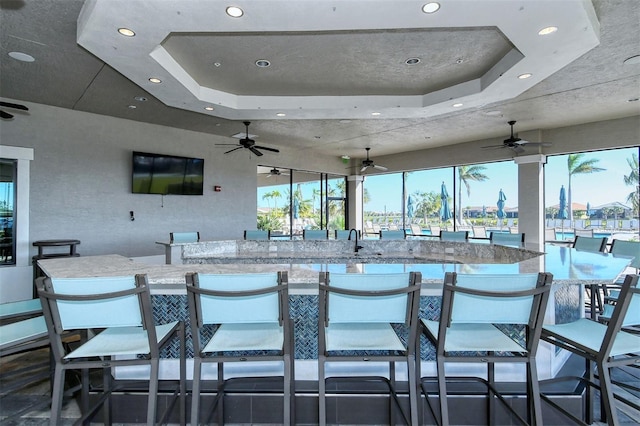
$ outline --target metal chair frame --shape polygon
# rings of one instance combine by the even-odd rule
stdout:
[[[279,361],[283,363],[283,425],[295,424],[295,390],[293,322],[289,315],[287,271],[275,273],[251,274],[206,274],[194,273],[186,275],[188,300],[194,352],[194,367],[192,393],[191,424],[200,424],[200,404],[202,363],[217,363],[217,382],[216,397],[212,407],[212,413],[218,405],[218,424],[224,424],[224,398],[226,385],[233,380],[249,379],[253,382],[260,379],[254,377],[228,379],[224,379],[224,363],[233,362],[250,362]],[[264,326],[278,329],[282,339],[277,344],[279,348],[256,347],[264,343],[266,331],[262,332]],[[226,347],[214,352],[208,349],[216,338],[225,339],[228,344],[238,349]],[[215,325],[218,327],[205,345],[201,331],[204,325]],[[249,392],[257,392],[253,386]]]
[[[401,240],[406,239],[406,231],[404,230],[381,230],[379,235],[381,240]]]
[[[543,327],[541,339],[585,359],[586,365],[585,374],[581,377],[560,377],[544,381],[545,384],[568,380],[576,380],[586,385],[586,402],[583,415],[587,421],[578,418],[542,394],[544,400],[578,424],[589,426],[593,421],[594,394],[592,388],[600,391],[602,411],[608,424],[619,425],[615,400],[620,401],[640,411],[640,404],[614,393],[613,384],[610,374],[610,368],[637,365],[640,361],[640,335],[630,333],[623,330],[625,327],[640,324],[640,288],[638,288],[639,275],[627,275],[623,284],[611,318],[606,325],[590,319],[582,318],[569,324],[547,325]],[[627,385],[627,387],[636,391],[640,389]],[[597,370],[597,376],[593,368],[594,364]]]
[[[394,424],[395,411],[393,407],[400,406],[395,386],[395,362],[403,362],[407,364],[409,383],[409,401],[410,411],[409,418],[400,407],[400,412],[406,423],[413,425],[418,424],[418,393],[416,375],[418,358],[416,358],[415,341],[417,337],[421,274],[416,272],[397,274],[344,274],[320,272],[319,298],[318,372],[319,400],[319,425],[326,426],[327,418],[326,385],[328,380],[339,380],[341,377],[325,377],[325,364],[333,362],[359,362],[380,361],[389,363],[389,378],[368,376],[349,377],[348,380],[384,381],[387,385],[390,393],[389,410],[390,423]],[[367,344],[367,348],[359,347],[362,343],[361,331],[373,327],[372,333],[377,337],[381,331],[390,332],[391,327],[390,322],[395,320],[404,324],[409,331],[405,342],[392,350],[382,345]],[[347,337],[338,350],[331,350],[336,347],[329,343],[337,331]],[[391,332],[395,340],[399,339],[395,332]]]
[[[439,398],[440,416],[437,415],[429,399],[426,383],[435,379],[418,376],[420,386],[425,395],[428,408],[439,425],[450,425],[447,397],[447,378],[445,372],[445,364],[450,362],[461,363],[482,363],[487,365],[487,380],[477,377],[456,377],[451,379],[464,382],[471,381],[483,383],[488,389],[487,412],[487,424],[493,424],[493,396],[497,397],[517,420],[523,424],[537,425],[542,423],[536,362],[536,355],[553,275],[548,273],[530,274],[528,278],[521,275],[505,275],[459,274],[450,272],[445,274],[440,317],[438,322],[422,320],[421,331],[436,348],[437,381]],[[528,422],[513,409],[496,388],[494,373],[495,363],[511,363],[515,362],[525,363],[527,378],[526,390]],[[496,323],[525,325],[524,345],[515,341],[496,327]],[[502,347],[492,347],[490,341],[499,341]],[[512,284],[517,279],[526,281]],[[456,307],[459,302],[464,308]],[[515,310],[509,313],[511,305]],[[448,342],[449,338],[453,339],[453,343]],[[419,339],[416,344],[419,351]]]
[[[178,321],[162,325],[155,325],[146,275],[122,277],[59,278],[41,277],[35,281],[42,305],[55,366],[53,382],[50,423],[54,425],[60,423],[66,372],[70,370],[80,370],[82,378],[81,418],[78,422],[84,422],[94,417],[99,408],[103,407],[104,423],[111,424],[111,409],[110,398],[113,392],[126,388],[128,380],[113,382],[112,369],[122,366],[145,365],[150,366],[150,377],[148,384],[147,425],[154,425],[157,420],[157,398],[159,383],[159,349],[176,335],[180,341],[180,377],[173,395],[173,402],[169,404],[160,421],[163,422],[178,398],[180,402],[180,422],[185,425],[186,372],[184,324]],[[103,370],[102,395],[93,406],[89,408],[89,372],[92,368]],[[83,338],[79,346],[72,348],[65,344],[63,337],[70,331],[82,333]]]

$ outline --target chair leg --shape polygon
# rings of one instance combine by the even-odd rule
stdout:
[[[416,375],[417,368],[416,365],[416,359],[413,355],[407,359],[408,379],[409,393],[411,424],[414,425],[419,425],[418,404],[418,386],[417,388],[418,381]]]
[[[186,424],[186,354],[186,340],[185,327],[184,322],[181,322],[180,329],[179,334],[180,332],[180,379],[179,377],[180,384],[179,388],[180,396],[179,395],[180,403],[180,422],[181,426]]]
[[[394,402],[394,397],[390,393],[388,404],[389,404],[388,408],[389,418],[389,424],[395,424],[395,421],[397,409],[396,405]],[[389,382],[391,386],[391,389],[397,389],[396,385],[395,374],[395,362],[389,362]]]
[[[448,405],[447,401],[446,378],[444,361],[442,361],[441,357],[437,357],[436,365],[437,367],[438,389],[439,395],[440,410],[441,426],[448,426],[449,424]]]
[[[587,424],[592,424],[594,420],[593,417],[593,413],[595,398],[595,394],[594,390],[592,386],[586,386],[585,393],[586,393],[585,404],[585,420]],[[595,383],[595,378],[593,362],[585,359],[585,369],[586,367],[585,375],[589,383]]]
[[[224,370],[224,363],[220,361],[217,365],[218,387],[218,393],[217,397],[219,398],[218,407],[218,425],[224,425],[224,401],[225,393]]]
[[[51,407],[50,424],[53,425],[57,425],[60,420],[60,416],[62,408],[62,401],[64,393],[65,370],[60,364],[56,364],[54,372]]]
[[[319,416],[319,426],[326,426],[326,398],[325,400],[326,387],[324,365],[324,355],[319,355],[318,364],[318,384],[319,392],[318,390]]]
[[[147,426],[154,426],[156,419],[158,388],[159,374],[159,359],[151,359],[150,380],[149,385],[148,398],[147,421]]]
[[[192,399],[191,412],[190,423],[193,425],[199,425],[199,408],[200,396],[201,374],[201,358],[196,354],[193,361],[194,363],[193,379],[192,384]]]
[[[284,361],[283,386],[283,425],[291,425],[291,407],[292,403],[291,384],[292,379],[291,374],[291,365],[292,361],[289,357],[285,357]]]
[[[495,412],[494,405],[495,396],[491,388],[491,387],[495,387],[495,364],[490,361],[487,365],[487,377],[488,381],[491,386],[487,390],[487,424],[494,424],[494,416]],[[492,357],[493,352],[488,354]]]
[[[527,365],[527,372],[528,376],[527,379],[528,383],[527,385],[528,393],[527,397],[529,410],[530,412],[528,418],[530,425],[542,424],[542,412],[539,386],[536,361],[535,359],[530,359]]]
[[[613,426],[619,424],[616,411],[614,394],[613,393],[613,386],[611,380],[609,367],[600,362],[598,364],[598,372],[600,384],[600,392],[604,408],[604,414],[606,417],[602,420],[606,420],[608,425]]]
[[[112,414],[111,394],[113,387],[113,382],[111,372],[111,368],[107,367],[103,369],[103,394],[108,396],[105,400],[103,404],[103,420],[105,424],[111,424]],[[88,375],[87,377],[87,385],[89,384]],[[84,370],[88,373],[90,371]]]

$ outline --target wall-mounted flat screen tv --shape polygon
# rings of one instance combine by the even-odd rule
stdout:
[[[179,195],[203,195],[203,173],[204,159],[138,152],[133,151],[132,182],[132,193]]]

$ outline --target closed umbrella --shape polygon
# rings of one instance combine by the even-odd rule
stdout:
[[[409,194],[407,201],[407,205],[406,214],[409,219],[411,219],[414,215],[414,211],[413,200],[411,196]]]
[[[506,197],[502,189],[500,189],[497,204],[497,210],[496,214],[499,219],[503,219],[505,217],[505,213],[504,209],[505,205]]]
[[[566,200],[566,194],[564,186],[562,185],[560,190],[559,199],[559,209],[557,218],[562,219],[561,226],[562,239],[563,237],[564,239],[564,220],[568,218],[567,209],[566,210],[567,205]]]
[[[448,200],[448,193],[444,181],[441,186],[441,202],[440,217],[443,222],[448,221],[452,216],[451,211],[449,207]]]
[[[292,213],[293,215],[293,219],[299,219],[299,200],[296,198],[294,198],[293,203],[293,209]]]
[[[587,202],[586,209],[586,213],[589,218],[590,218],[590,217],[592,213],[590,208],[590,204],[591,203]]]

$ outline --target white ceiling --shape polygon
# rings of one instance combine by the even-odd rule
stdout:
[[[640,63],[624,64],[625,59],[640,54],[640,2],[633,0],[441,0],[441,10],[428,16],[420,10],[425,1],[336,1],[320,0],[272,1],[235,1],[246,13],[239,19],[225,15],[226,2],[198,0],[92,0],[85,2],[74,0],[0,0],[0,96],[215,134],[226,138],[245,130],[242,121],[249,120],[258,144],[285,150],[364,158],[364,147],[372,147],[372,157],[492,138],[499,142],[510,134],[507,120],[517,120],[516,131],[558,127],[640,114],[640,102],[628,102],[640,96]],[[13,51],[28,53],[37,60],[29,64],[6,56]],[[541,28],[556,25],[559,31],[545,37],[536,34]],[[123,26],[135,30],[135,37],[124,37],[116,31]],[[268,68],[258,68],[254,63],[261,58],[272,62]],[[420,58],[419,64],[406,65],[408,58]],[[150,84],[149,77],[160,77],[162,84]],[[521,73],[532,73],[529,79],[517,79]]]

